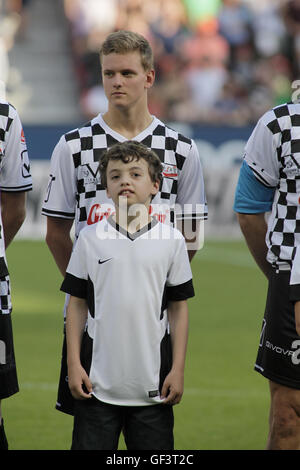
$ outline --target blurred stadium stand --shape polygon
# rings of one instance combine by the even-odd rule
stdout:
[[[9,69],[7,84],[7,97],[17,108],[25,124],[50,124],[71,123],[80,118],[81,114],[78,98],[78,87],[74,75],[72,59],[70,52],[70,45],[68,27],[64,14],[64,10],[62,1],[30,0],[23,5],[21,0],[6,1],[12,10],[8,15],[12,24],[17,23],[14,42],[8,53]],[[1,2],[5,5],[5,0]],[[24,19],[22,13],[26,15]]]
[[[257,119],[270,107],[300,97],[300,0],[0,0],[0,83],[6,84],[6,96],[17,108],[23,120],[32,166],[35,187],[28,200],[28,217],[20,236],[39,237],[44,233],[44,222],[39,213],[47,183],[49,163],[52,151],[61,134],[83,123],[100,112],[104,112],[107,105],[102,86],[98,51],[103,40],[112,30],[127,29],[139,32],[147,38],[153,47],[155,58],[156,82],[149,96],[150,111],[161,119],[196,140],[203,163],[209,208],[209,219],[206,225],[208,235],[233,236],[241,235],[232,208],[234,190],[245,143]],[[0,94],[4,95],[5,86],[0,87]]]
[[[102,87],[98,51],[103,40],[109,32],[118,29],[131,29],[141,33],[148,38],[154,50],[156,71],[156,83],[150,94],[150,110],[164,120],[212,124],[230,124],[239,126],[253,122],[267,109],[291,98],[291,84],[298,78],[300,58],[300,0],[50,0],[0,0],[1,23],[0,46],[1,79],[6,82],[8,98],[18,107],[25,123],[53,123],[74,122],[89,118],[106,109],[106,100]]]

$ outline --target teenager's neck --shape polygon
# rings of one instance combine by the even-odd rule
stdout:
[[[102,116],[106,124],[112,129],[119,134],[123,136],[127,139],[132,139],[138,135],[150,125],[153,120],[153,117],[148,110],[148,109],[140,113],[136,111],[130,110],[121,110],[113,108],[114,109],[110,109]]]

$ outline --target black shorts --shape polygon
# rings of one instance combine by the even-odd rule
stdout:
[[[61,365],[59,382],[58,387],[58,391],[56,405],[56,409],[63,412],[67,414],[74,415],[74,399],[71,394],[68,384],[68,371],[67,367],[66,344],[66,336],[64,335],[62,350]]]
[[[8,398],[10,396],[18,392],[19,390],[16,367],[14,349],[13,336],[11,314],[0,314],[0,399]]]
[[[162,404],[146,406],[120,406],[104,403],[93,397],[86,400],[75,400],[75,413],[72,446],[72,450],[117,450],[120,433],[123,432],[127,450],[174,450],[174,439],[173,435],[174,419],[172,406]]]
[[[60,411],[70,415],[74,415],[74,403],[75,401],[70,391],[68,383],[67,353],[66,340],[66,336],[64,331],[62,351],[61,365],[59,382],[58,389],[57,399],[56,403],[55,408]],[[91,363],[92,351],[92,347],[93,343],[87,332],[88,331],[84,331],[82,339],[81,352],[81,363],[85,370],[89,373]]]
[[[255,367],[254,369],[273,382],[295,389],[300,389],[300,338],[297,333],[295,326],[294,303],[289,300],[289,291],[290,271],[284,271],[277,272],[273,269],[269,282],[268,292],[264,317],[262,327],[258,352]]]

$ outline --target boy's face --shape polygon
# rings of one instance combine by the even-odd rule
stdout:
[[[109,160],[107,168],[107,195],[113,200],[116,207],[120,206],[121,198],[126,198],[127,206],[129,207],[135,204],[140,204],[149,207],[152,197],[155,196],[159,189],[159,182],[153,182],[150,177],[148,163],[142,158],[138,160],[136,159],[128,163],[123,163],[122,160]]]
[[[112,53],[107,55],[103,55],[102,60],[102,73],[103,85],[106,96],[110,104],[119,107],[125,107],[125,108],[134,104],[144,97],[147,89],[151,87],[154,81],[154,70],[147,71],[142,67],[140,52],[130,52],[132,53],[120,54]]]

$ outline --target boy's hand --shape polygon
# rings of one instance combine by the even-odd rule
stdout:
[[[74,366],[68,367],[68,382],[69,386],[72,396],[76,399],[82,400],[86,399],[91,398],[92,388],[92,384],[86,372],[82,366],[78,365],[79,366]],[[85,391],[83,387],[87,390],[87,394]]]
[[[300,336],[300,301],[299,301],[295,303],[295,322],[297,334]]]
[[[161,394],[161,398],[164,399],[164,404],[176,405],[180,402],[183,394],[184,382],[184,378],[183,374],[171,370],[165,379],[162,389]]]

